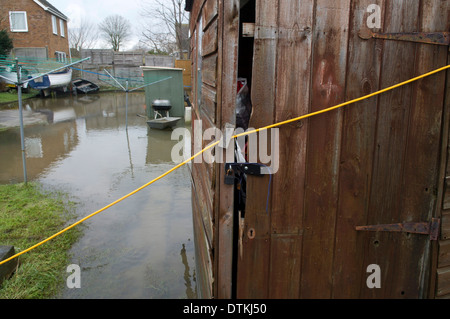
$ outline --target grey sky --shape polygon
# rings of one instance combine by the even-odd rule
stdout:
[[[83,17],[96,24],[100,23],[106,17],[113,14],[118,14],[129,20],[132,25],[135,34],[132,41],[131,41],[125,45],[124,49],[129,49],[136,45],[138,41],[138,34],[142,24],[142,19],[140,15],[143,0],[79,0],[75,1],[59,0],[47,0],[70,19],[69,23],[69,27],[75,27],[79,24],[82,17]]]

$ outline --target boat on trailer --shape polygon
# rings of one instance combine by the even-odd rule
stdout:
[[[29,81],[29,86],[34,89],[39,90],[46,96],[48,96],[51,90],[62,89],[65,93],[67,90],[67,88],[71,82],[72,78],[72,68],[66,68],[60,71],[50,73],[36,79]]]

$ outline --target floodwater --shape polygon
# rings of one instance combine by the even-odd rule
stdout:
[[[171,131],[150,129],[141,115],[145,115],[145,95],[141,92],[129,93],[127,120],[124,92],[71,96],[60,96],[44,99],[38,98],[24,101],[24,109],[35,111],[48,115],[49,123],[45,125],[34,125],[25,128],[26,159],[28,180],[40,182],[46,189],[63,191],[77,204],[75,208],[78,220],[100,209],[150,181],[175,166],[171,159],[171,149],[178,141],[171,141]],[[185,166],[80,225],[83,235],[70,252],[72,257],[71,263],[79,266],[81,270],[81,288],[68,288],[65,284],[61,294],[54,297],[63,299],[84,298],[161,298],[196,298],[194,249],[191,204],[191,186],[189,167]],[[0,132],[0,183],[23,182],[23,175],[19,128]],[[180,121],[179,126],[190,125]]]

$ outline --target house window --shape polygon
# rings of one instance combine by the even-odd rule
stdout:
[[[57,62],[66,63],[67,61],[67,56],[65,52],[57,51],[55,53],[55,57]]]
[[[64,21],[60,19],[59,22],[60,20],[60,35],[63,37],[65,37],[65,34]]]
[[[56,35],[58,34],[57,27],[57,21],[55,16],[52,16],[52,24],[53,34],[57,34]]]
[[[12,32],[28,32],[27,17],[27,15],[25,11],[12,11],[10,12],[9,13],[10,23],[10,27]]]

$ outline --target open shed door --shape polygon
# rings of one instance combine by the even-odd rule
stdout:
[[[242,298],[433,298],[437,243],[441,213],[443,167],[448,135],[448,101],[445,97],[446,72],[440,73],[357,104],[303,121],[280,127],[280,168],[273,178],[270,194],[269,214],[266,210],[267,183],[257,177],[247,176],[247,201],[241,251],[237,258],[236,297]],[[425,33],[438,35],[450,29],[448,17],[450,5],[447,1],[375,0],[340,1],[317,0],[296,1],[284,0],[265,1],[256,0],[252,92],[253,111],[250,126],[256,128],[330,107],[412,78],[448,64],[448,44],[421,41]],[[369,5],[380,7],[381,28],[368,30]],[[371,287],[367,281],[372,271],[371,264],[379,268],[379,287]],[[368,31],[386,34],[367,37]]]

